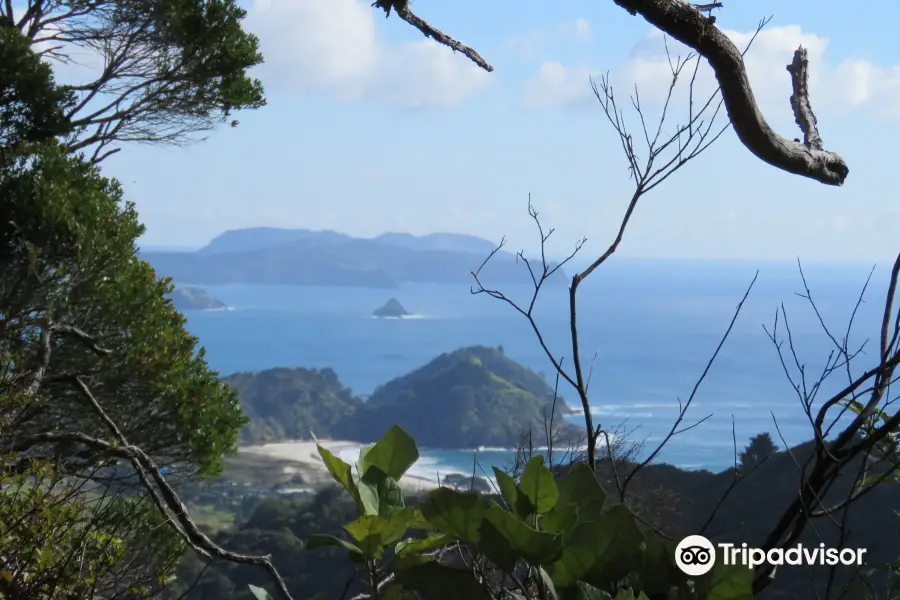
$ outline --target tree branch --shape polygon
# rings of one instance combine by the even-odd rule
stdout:
[[[432,39],[456,52],[460,52],[481,68],[488,72],[492,72],[495,68],[488,63],[472,48],[454,39],[435,28],[412,12],[408,6],[408,0],[377,0],[371,4],[380,8],[385,11],[386,17],[390,15],[391,7],[395,10],[396,15],[417,29],[427,37]]]
[[[640,14],[647,22],[696,51],[708,61],[719,84],[726,109],[735,131],[742,144],[761,160],[786,172],[807,177],[828,185],[842,186],[850,170],[840,155],[820,149],[821,141],[815,128],[815,120],[810,109],[806,87],[805,51],[801,48],[795,54],[794,61],[789,69],[794,80],[794,94],[792,101],[797,119],[807,138],[807,143],[790,140],[775,133],[768,124],[757,106],[740,52],[726,35],[714,25],[715,18],[704,16],[697,8],[677,0],[614,0],[616,4],[634,15]],[[803,108],[802,114],[797,110],[798,106]]]

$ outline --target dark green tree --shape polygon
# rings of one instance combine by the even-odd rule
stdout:
[[[774,443],[771,436],[768,432],[763,432],[751,438],[750,442],[740,454],[739,461],[739,471],[745,473],[749,472],[778,451],[778,447]]]
[[[0,170],[0,598],[108,598],[146,596],[166,584],[185,548],[174,529],[163,525],[172,516],[150,501],[150,485],[133,486],[136,459],[171,469],[178,477],[194,477],[218,471],[223,455],[233,450],[239,428],[244,424],[234,391],[219,382],[165,294],[171,287],[136,256],[135,240],[143,231],[132,205],[124,201],[118,182],[102,177],[96,166],[73,154],[55,137],[66,131],[67,92],[55,87],[50,69],[33,53],[30,43],[13,28],[0,27],[0,114],[13,117],[3,121]]]
[[[240,24],[246,13],[234,0],[34,0],[16,10],[11,2],[0,4],[0,27],[21,31],[37,54],[57,65],[71,62],[75,55],[96,67],[86,82],[65,87],[74,100],[64,110],[73,128],[65,146],[70,151],[85,151],[96,162],[117,151],[121,142],[167,143],[182,144],[228,120],[236,110],[257,108],[265,104],[261,82],[248,76],[247,70],[262,62],[256,37],[244,31]]]

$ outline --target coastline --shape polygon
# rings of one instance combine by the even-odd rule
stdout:
[[[321,485],[334,481],[318,453],[316,442],[305,440],[293,440],[238,447],[238,453],[251,454],[288,462],[296,464],[296,472],[312,485]],[[328,450],[345,461],[353,464],[363,444],[358,442],[343,440],[320,439],[319,443]],[[439,487],[436,477],[432,479],[407,473],[399,482],[402,488],[408,491],[427,491]]]

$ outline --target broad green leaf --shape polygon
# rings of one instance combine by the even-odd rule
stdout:
[[[576,582],[565,596],[565,600],[612,600],[612,596],[608,593],[595,587],[583,582]]]
[[[394,424],[380,440],[360,454],[358,465],[360,476],[364,478],[369,468],[376,467],[389,477],[398,481],[419,458],[419,452],[415,441],[408,433],[398,426]]]
[[[554,533],[560,533],[567,541],[579,522],[579,514],[578,505],[571,503],[565,504],[559,503],[550,512],[540,518],[539,524],[539,528],[543,531]]]
[[[404,508],[404,503],[402,491],[397,481],[383,472],[379,467],[371,466],[358,484],[361,502],[365,510],[365,514],[371,514],[386,517],[395,512]]]
[[[427,600],[459,600],[463,598],[467,600],[491,600],[491,596],[485,587],[478,582],[468,570],[463,570],[447,567],[435,562],[431,562],[398,572],[395,577],[395,581],[404,587],[416,590]]]
[[[511,511],[520,518],[524,519],[534,512],[534,508],[526,495],[518,487],[513,477],[496,467],[493,467],[495,477],[502,496]]]
[[[251,584],[248,584],[249,587],[254,596],[259,600],[273,600],[272,596],[264,589],[260,587],[255,586]]]
[[[319,444],[317,439],[313,436],[318,452],[331,476],[349,492],[357,504],[358,508],[362,509],[358,488],[353,480],[352,473],[352,467]]]
[[[391,569],[395,572],[415,567],[427,563],[436,561],[436,557],[430,554],[410,553],[406,553],[401,555],[395,555],[390,562]]]
[[[544,456],[538,455],[531,458],[526,465],[520,479],[520,485],[522,492],[526,495],[538,514],[545,514],[555,506],[559,497],[559,492],[552,471],[544,465]]]
[[[399,541],[394,550],[398,556],[415,553],[426,552],[442,547],[455,541],[452,537],[442,533],[433,533],[421,539],[410,539]]]
[[[379,600],[412,600],[414,596],[411,592],[403,588],[401,585],[390,583],[379,591]]]
[[[642,564],[638,572],[641,589],[651,595],[667,593],[670,589],[685,581],[688,577],[676,566],[674,558],[676,542],[668,540],[653,532],[646,532],[645,537]]]
[[[725,565],[718,562],[710,572],[698,580],[697,587],[707,592],[703,597],[707,600],[752,600],[752,584],[754,571],[741,565]]]
[[[411,529],[427,530],[432,529],[432,526],[422,514],[420,508],[412,508],[413,514],[410,520],[408,527]]]
[[[507,573],[511,573],[516,565],[517,557],[513,552],[511,543],[506,538],[490,520],[486,519],[482,522],[480,530],[480,540],[478,544],[478,549],[498,568]]]
[[[633,513],[624,505],[616,505],[605,512],[598,521],[594,522],[592,528],[587,528],[583,533],[587,534],[586,539],[578,540],[578,529],[573,536],[573,543],[580,542],[581,545],[594,543],[598,561],[585,579],[589,583],[593,581],[604,582],[618,580],[631,572],[640,568],[643,555],[644,536],[638,527]]]
[[[471,492],[465,493],[445,488],[438,488],[430,492],[428,499],[419,508],[423,516],[433,527],[446,534],[460,540],[472,543],[479,543],[479,529],[485,514],[486,506],[480,495]]]
[[[642,590],[636,597],[631,588],[621,588],[618,592],[614,600],[649,600]]]
[[[379,516],[380,512],[380,502],[378,496],[379,490],[372,485],[362,482],[356,483],[357,490],[359,511],[365,515]]]
[[[562,537],[557,534],[537,531],[499,506],[495,504],[485,512],[485,519],[491,522],[502,536],[509,542],[513,553],[524,558],[537,565],[550,564],[561,556],[563,549]]]
[[[558,507],[573,504],[578,506],[578,518],[582,521],[591,521],[599,519],[606,499],[606,495],[596,477],[588,465],[581,463],[574,463],[568,470],[557,482],[557,487],[559,492]]]
[[[548,572],[542,567],[538,567],[538,569],[541,579],[549,594],[551,600],[558,600],[558,595],[554,584]]]
[[[595,565],[598,557],[592,549],[575,546],[566,546],[560,558],[550,566],[550,575],[557,589],[567,588],[575,583]]]
[[[324,547],[337,547],[345,549],[352,555],[363,556],[362,550],[357,546],[347,541],[328,534],[313,534],[306,540],[305,547],[308,551]]]
[[[359,544],[360,548],[364,555],[370,558],[378,558],[386,546],[399,540],[407,530],[407,524],[412,515],[412,510],[403,510],[385,518],[374,515],[363,515],[343,527]]]

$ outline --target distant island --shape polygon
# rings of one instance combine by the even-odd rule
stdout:
[[[227,309],[227,305],[202,289],[194,287],[190,287],[176,286],[170,294],[170,296],[176,309],[180,311],[191,310],[222,310]]]
[[[159,274],[187,284],[213,285],[234,283],[333,286],[349,286],[392,289],[407,283],[472,284],[472,273],[497,246],[493,242],[473,236],[445,232],[419,236],[404,233],[386,233],[373,238],[357,238],[337,232],[300,229],[250,228],[227,231],[215,238],[206,246],[195,252],[172,252],[150,251],[139,253]],[[498,251],[480,273],[484,281],[494,285],[532,283],[527,268],[511,253]],[[565,285],[568,281],[561,269],[546,281],[548,285]]]
[[[373,316],[381,318],[401,318],[412,314],[403,307],[397,299],[391,298],[385,305],[373,311]]]
[[[366,402],[351,393],[330,369],[271,369],[255,373],[238,373],[222,379],[238,391],[242,408],[250,420],[240,434],[241,443],[259,443],[295,439],[309,439],[311,432],[320,437],[356,441],[363,443],[373,442],[394,424],[404,427],[424,448],[467,449],[483,446],[515,448],[530,430],[542,436],[553,407],[553,390],[542,376],[505,356],[502,349],[474,346],[441,355],[415,371],[379,386]],[[561,399],[555,405],[554,433],[563,439],[577,441],[583,434],[580,428],[561,418],[572,413]]]

